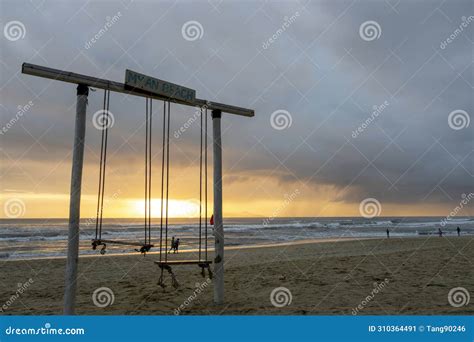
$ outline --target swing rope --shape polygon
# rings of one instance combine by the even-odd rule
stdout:
[[[110,117],[110,90],[104,90],[103,106],[101,115],[98,119],[100,124],[101,136],[100,161],[99,178],[96,215],[95,237],[92,241],[92,248],[95,249],[99,246],[102,246],[100,253],[105,255],[106,243],[126,245],[139,246],[140,248],[135,250],[145,255],[153,246],[151,243],[151,207],[152,185],[152,119],[153,115],[152,102],[152,98],[146,98],[146,106],[145,123],[146,129],[145,152],[145,206],[144,239],[143,243],[139,242],[131,242],[111,240],[102,240],[102,234],[106,175],[108,136]]]
[[[110,90],[105,89],[104,92],[103,102],[102,117],[98,118],[101,120],[101,141],[100,164],[99,177],[98,194],[96,220],[95,240],[100,240],[102,236],[103,212],[104,195],[105,185],[105,176],[107,151],[108,133],[109,108]]]
[[[208,224],[207,220],[208,212],[207,204],[208,200],[208,193],[207,195],[208,186],[207,175],[208,171],[207,166],[208,160],[207,147],[208,143],[207,118],[207,108],[203,109],[201,106],[200,111],[201,120],[200,127],[200,190],[199,199],[200,203],[199,214],[199,261],[203,261],[202,254],[202,235],[204,234],[204,260],[208,260]],[[204,220],[202,216],[203,202],[204,200]],[[202,222],[204,221],[204,233],[202,231]],[[204,191],[203,188],[203,179],[204,181]],[[204,163],[203,160],[203,153],[204,155]],[[204,171],[204,177],[202,176]]]
[[[208,174],[208,112],[206,107],[200,107],[200,147],[199,158],[200,162],[199,206],[199,230],[198,245],[199,256],[198,260],[181,260],[168,262],[168,239],[169,217],[168,207],[169,205],[169,173],[170,163],[169,159],[170,137],[170,102],[164,102],[163,109],[163,128],[162,151],[162,168],[161,191],[161,209],[160,232],[160,255],[158,264],[161,270],[161,274],[158,281],[159,285],[165,288],[164,275],[165,270],[170,274],[173,287],[179,286],[171,265],[197,264],[201,269],[202,276],[205,277],[205,269],[207,269],[211,279],[213,275],[209,266],[208,253]]]
[[[148,243],[151,244],[151,211],[152,185],[152,146],[152,120],[153,116],[152,101],[153,101],[150,97],[150,113],[149,117],[150,117],[149,147],[149,192],[148,190],[149,196],[149,203],[148,207],[149,211],[148,216],[149,222],[148,239]]]
[[[149,250],[149,246],[151,245],[151,197],[152,169],[151,158],[152,136],[152,99],[146,98],[146,111],[145,118],[146,124],[145,159],[145,200],[144,235],[144,245],[145,251]]]
[[[200,111],[200,175],[199,196],[199,259],[201,262],[202,238],[202,183],[203,163],[202,165],[203,157],[203,110],[201,106]]]
[[[167,262],[168,240],[168,234],[169,212],[168,208],[169,206],[169,152],[170,122],[170,101],[164,102],[163,123],[163,146],[162,153],[163,151],[162,160],[162,178],[161,201],[161,216],[160,239],[160,262],[162,259],[162,247],[163,214],[163,209],[165,212],[165,222],[164,226],[165,234],[165,240],[164,244],[165,248],[165,262]],[[165,200],[163,196],[164,191],[165,192]],[[163,198],[165,202],[165,205],[163,205]],[[166,172],[166,177],[163,176]],[[166,160],[166,167],[165,164],[165,158]],[[166,178],[166,184],[164,179]],[[164,186],[166,190],[164,190]]]
[[[205,259],[207,262],[208,258],[208,117],[207,106],[205,109],[205,196],[204,194],[205,200],[205,220],[204,218],[205,226]]]
[[[147,219],[148,213],[148,153],[149,131],[149,115],[148,102],[148,98],[145,98],[146,102],[145,119],[145,131],[146,129],[145,138],[145,176],[145,190],[145,194],[144,198],[145,202],[144,221],[144,243],[146,244],[147,239],[148,217]]]
[[[161,205],[160,218],[160,252],[159,254],[160,262],[162,261],[163,237],[163,219],[164,201],[163,203],[164,195],[164,182],[165,160],[165,152],[166,118],[166,102],[163,102],[163,120],[162,143],[162,160],[161,167],[162,165],[161,172],[161,194],[160,201]]]

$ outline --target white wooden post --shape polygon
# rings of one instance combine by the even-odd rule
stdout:
[[[67,260],[65,280],[64,307],[64,315],[74,315],[75,311],[77,275],[79,248],[80,205],[84,150],[84,143],[86,123],[86,111],[89,88],[85,85],[79,84],[77,88],[77,96],[74,143],[73,150],[72,170],[71,179],[70,196],[69,219],[68,242]]]
[[[221,110],[212,110],[213,134],[213,176],[214,198],[214,208],[213,212],[214,218],[215,254],[214,261],[214,303],[219,305],[224,303],[224,236],[222,210],[222,157],[221,134]]]

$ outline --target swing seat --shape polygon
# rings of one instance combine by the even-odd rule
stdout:
[[[152,247],[154,247],[154,245],[150,244],[144,244],[137,242],[133,242],[121,241],[111,240],[93,239],[92,242],[92,250],[96,250],[98,246],[103,246],[100,252],[103,256],[106,252],[106,248],[107,244],[116,244],[128,246],[136,246],[141,248],[139,249],[135,249],[136,252],[140,252],[144,255],[148,252],[149,252]]]
[[[174,260],[172,261],[155,261],[155,265],[156,264],[161,268],[167,268],[167,266],[184,265],[197,265],[200,267],[209,267],[209,265],[213,262],[209,260]]]
[[[131,246],[135,246],[144,247],[148,249],[149,249],[155,246],[151,244],[145,244],[137,242],[127,241],[110,240],[98,239],[97,240],[93,239],[92,241],[92,245],[95,246],[97,246],[105,244],[117,244]]]

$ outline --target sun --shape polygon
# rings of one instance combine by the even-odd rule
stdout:
[[[168,216],[175,218],[190,218],[199,217],[200,208],[199,201],[191,199],[189,200],[169,200]],[[133,200],[131,204],[131,208],[134,215],[140,217],[144,216],[145,212],[145,200]],[[161,215],[161,199],[151,199],[151,213],[152,217],[159,218]],[[166,206],[164,206],[163,211],[163,217],[165,214]]]

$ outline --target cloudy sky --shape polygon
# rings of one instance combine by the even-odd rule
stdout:
[[[223,115],[224,215],[232,216],[360,216],[360,203],[369,198],[379,202],[382,216],[432,215],[445,216],[467,195],[474,191],[474,95],[474,6],[471,0],[425,1],[333,1],[95,1],[1,0],[0,14],[3,34],[1,38],[1,112],[0,153],[2,216],[10,217],[5,203],[15,200],[22,205],[22,217],[63,217],[67,215],[75,108],[75,86],[21,74],[21,63],[26,62],[123,82],[126,68],[195,89],[199,98],[255,109],[255,118]],[[110,105],[115,125],[110,129],[105,216],[139,216],[142,209],[145,99],[112,93]],[[188,215],[199,192],[199,123],[193,121],[195,108],[172,105],[172,133],[184,125],[189,126],[181,136],[171,136],[171,196],[175,215]],[[89,97],[82,207],[82,217],[93,216],[98,181],[100,133],[93,125],[93,114],[102,107],[103,90],[96,90]],[[154,197],[160,197],[161,121],[155,120],[153,149]],[[154,101],[155,117],[162,118],[162,102]],[[474,215],[473,205],[469,204],[459,215]]]

